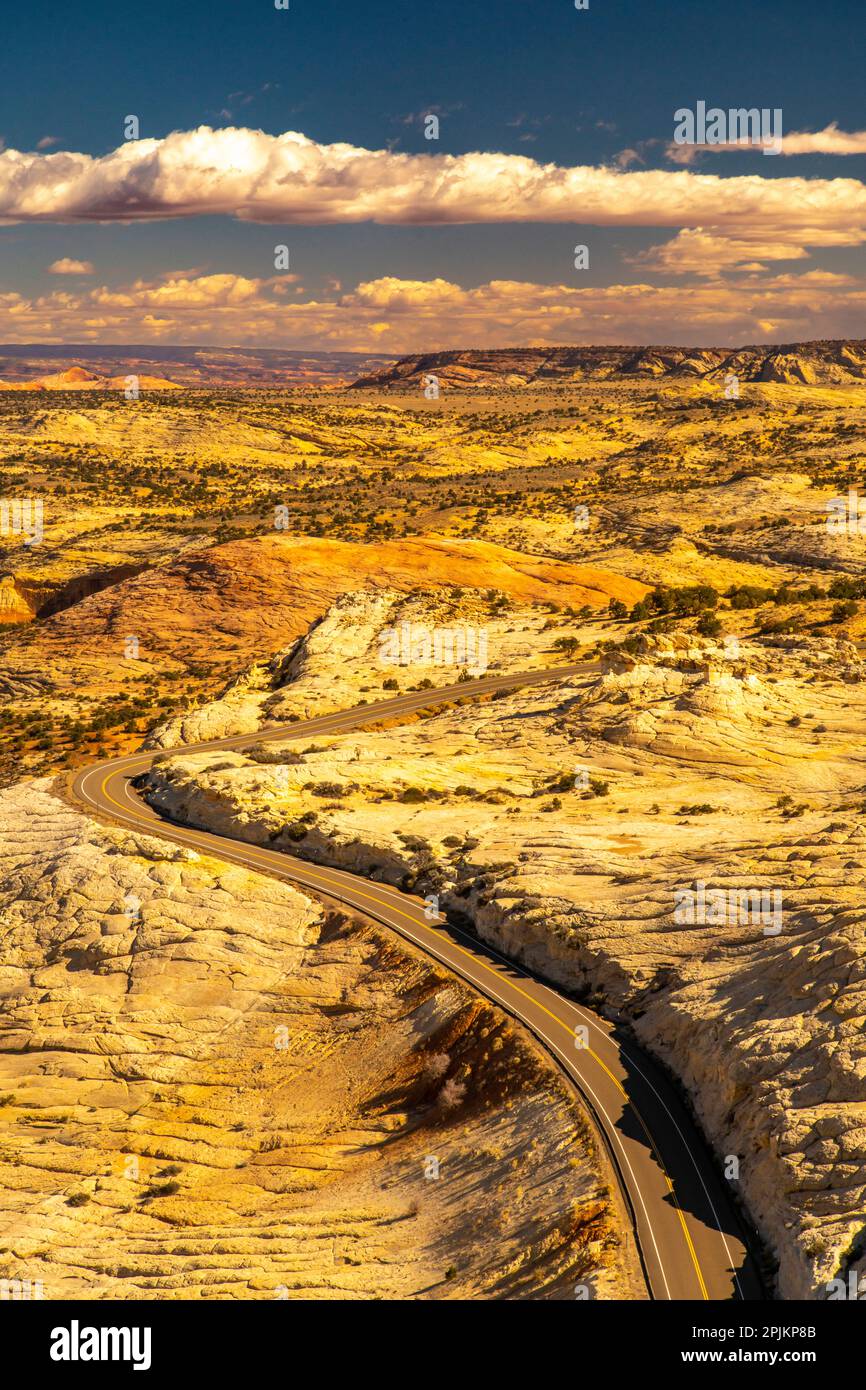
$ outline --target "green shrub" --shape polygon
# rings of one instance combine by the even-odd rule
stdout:
[[[398,799],[405,804],[413,804],[422,802],[427,799],[427,795],[422,789],[412,786],[403,789]]]

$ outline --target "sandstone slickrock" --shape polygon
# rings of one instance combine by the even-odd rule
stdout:
[[[826,1297],[826,1282],[850,1267],[862,1272],[866,1192],[866,978],[862,910],[866,871],[866,833],[861,825],[866,763],[861,734],[866,708],[858,654],[850,643],[810,636],[744,643],[733,653],[704,640],[673,635],[644,639],[637,654],[613,654],[598,675],[511,693],[504,700],[452,707],[420,722],[285,745],[223,755],[171,755],[153,771],[151,799],[179,819],[440,896],[441,903],[469,914],[483,938],[557,982],[585,992],[630,1019],[636,1034],[681,1080],[718,1157],[738,1160],[738,1190],[778,1260],[778,1288],[783,1297]],[[298,681],[299,709],[313,679],[369,680],[369,659],[310,639]],[[677,915],[681,894],[698,895],[701,886],[735,896],[732,913]],[[780,930],[761,907],[763,891],[781,903]]]
[[[615,1214],[581,1110],[539,1049],[473,993],[411,949],[276,882],[146,836],[98,826],[70,808],[44,782],[19,785],[0,794],[0,1275],[41,1284],[45,1298],[303,1299],[501,1297],[572,1298],[578,1281],[604,1296],[638,1296],[633,1274],[622,1267]]]
[[[341,594],[366,587],[419,592],[458,585],[496,590],[520,603],[547,601],[605,607],[612,597],[634,603],[647,591],[644,584],[594,567],[527,555],[482,541],[428,537],[366,545],[308,537],[298,538],[276,534],[190,551],[171,563],[149,568],[50,617],[37,631],[25,632],[3,652],[3,667],[14,667],[19,675],[46,668],[46,654],[58,696],[86,687],[105,692],[122,691],[136,674],[232,662],[236,666],[305,633]],[[129,633],[138,637],[139,655],[131,662],[125,649]]]

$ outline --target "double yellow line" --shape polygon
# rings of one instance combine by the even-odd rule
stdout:
[[[685,1242],[689,1251],[703,1299],[709,1300],[708,1290],[684,1213],[677,1199],[671,1179],[641,1115],[629,1100],[628,1094],[620,1081],[596,1052],[588,1047],[583,1049],[604,1072],[630,1107],[646,1137],[649,1146],[663,1174],[673,1205],[677,1213]],[[569,1023],[504,975],[487,961],[451,940],[452,948],[495,977],[500,986],[504,985],[545,1014],[574,1038],[577,1032]],[[400,907],[353,887],[353,893],[361,901],[367,901],[410,923],[416,928],[422,924]],[[128,808],[109,794],[108,785],[114,777],[124,775],[121,768],[116,768],[102,779],[100,797],[128,817]],[[258,847],[245,845],[246,857],[262,870],[279,876],[271,862],[255,854]],[[329,879],[316,873],[304,863],[305,876],[328,889]],[[181,833],[175,838],[182,839],[191,837]]]

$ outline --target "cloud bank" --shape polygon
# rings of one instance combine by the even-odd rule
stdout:
[[[566,167],[502,153],[404,154],[343,144],[322,145],[295,131],[275,136],[247,128],[201,129],[127,143],[102,157],[66,152],[0,151],[0,222],[126,222],[215,215],[282,225],[550,223],[657,228],[668,239],[630,258],[639,276],[659,274],[674,284],[547,285],[497,279],[470,289],[445,279],[411,280],[384,275],[342,294],[337,286],[311,298],[286,274],[261,279],[195,269],[122,285],[54,288],[42,295],[0,294],[0,340],[212,343],[374,349],[397,353],[453,346],[667,341],[700,344],[861,335],[864,294],[860,281],[822,271],[771,276],[768,268],[778,261],[801,262],[816,248],[852,247],[866,242],[866,185],[857,179],[788,177],[774,172],[727,177],[678,168]],[[786,136],[786,152],[853,152],[866,137],[831,128]],[[91,263],[65,257],[49,267],[54,277],[92,274]]]
[[[706,227],[739,236],[758,231],[802,244],[837,244],[842,236],[855,243],[866,235],[866,185],[851,177],[828,180],[750,175],[726,178],[687,169],[643,170],[588,166],[566,167],[502,153],[410,154],[366,149],[343,143],[322,145],[295,131],[275,136],[251,129],[204,127],[159,139],[132,141],[101,157],[67,152],[36,153],[5,150],[0,155],[0,219],[8,223],[122,221],[225,215],[249,221],[294,225],[348,224],[369,221],[392,225],[493,223],[566,222],[603,226]]]
[[[618,284],[592,287],[499,280],[468,288],[444,279],[412,280],[388,276],[362,282],[352,290],[327,299],[308,298],[285,277],[254,279],[232,274],[177,273],[155,281],[137,281],[120,288],[96,287],[78,292],[60,289],[29,299],[17,293],[0,293],[0,341],[207,344],[356,349],[398,354],[455,347],[667,342],[707,346],[816,337],[861,336],[866,300],[865,285],[852,277],[815,270],[775,275],[741,274],[737,278],[687,285]]]

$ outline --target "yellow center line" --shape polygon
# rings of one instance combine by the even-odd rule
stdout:
[[[580,1049],[587,1053],[609,1078],[631,1109],[642,1129],[665,1179],[674,1207],[677,1212],[685,1241],[689,1250],[703,1298],[709,1301],[709,1295],[702,1271],[683,1211],[677,1199],[671,1179],[640,1113],[629,1099],[628,1094],[621,1082],[591,1047]],[[481,957],[451,939],[451,947],[494,976],[500,984],[504,984],[516,994],[527,1000],[565,1030],[574,1039],[577,1033],[567,1022]],[[418,927],[424,925],[403,909],[380,897],[363,892],[352,885],[352,893],[361,900],[371,902]],[[101,786],[101,795],[110,803],[126,814],[128,809],[108,793],[108,783],[115,776],[124,775],[118,768],[104,777]],[[270,862],[257,856],[258,845],[244,845],[251,859],[264,869],[275,868]],[[308,869],[305,861],[298,861],[304,863],[304,871],[315,881],[327,887],[329,880]]]

